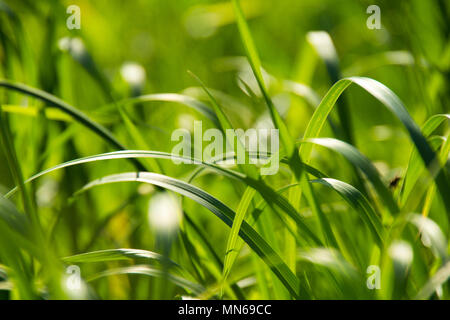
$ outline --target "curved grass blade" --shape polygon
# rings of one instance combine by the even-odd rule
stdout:
[[[124,151],[127,148],[119,142],[112,134],[109,130],[95,122],[79,110],[60,99],[48,93],[41,90],[7,80],[0,80],[0,87],[4,87],[39,99],[59,109],[74,118],[78,122],[98,135],[116,148]],[[143,169],[142,165],[134,161],[138,169]]]
[[[295,145],[286,126],[271,99],[264,82],[261,69],[261,63],[248,26],[241,8],[239,0],[233,0],[233,6],[240,35],[247,54],[248,60],[270,113],[275,128],[279,130],[279,135],[281,139],[283,147],[289,161],[289,165],[294,175],[292,181],[300,181],[301,188],[305,190],[305,195],[308,202],[313,210],[314,214],[319,218],[320,225],[327,243],[335,244],[336,242],[328,222],[317,203],[311,186],[305,174],[296,164],[302,162],[300,155],[295,149]],[[297,214],[297,210],[287,201],[283,205],[289,208],[280,207],[286,211],[289,215],[300,227],[308,232],[302,221]],[[290,201],[295,201],[301,199],[301,191],[297,190],[291,193]],[[322,242],[314,235],[309,236],[317,242]],[[293,206],[297,206],[296,202]],[[288,213],[292,211],[292,214]]]
[[[434,275],[425,285],[418,293],[415,298],[415,299],[419,300],[420,299],[427,299],[442,285],[450,278],[450,261],[449,261],[434,274]]]
[[[56,170],[85,163],[103,160],[133,158],[140,158],[153,157],[163,159],[175,159],[183,161],[187,161],[193,164],[199,164],[209,168],[228,177],[241,181],[257,190],[271,205],[276,205],[287,213],[299,226],[306,235],[317,245],[321,244],[320,239],[310,229],[304,222],[298,213],[286,199],[275,192],[275,191],[260,180],[254,180],[238,172],[221,167],[212,163],[204,162],[192,158],[184,157],[163,152],[155,151],[130,150],[128,151],[119,151],[101,154],[78,159],[66,162],[38,173],[33,176],[26,181],[27,183]],[[5,196],[9,197],[18,190],[14,188]]]
[[[226,252],[224,263],[223,274],[223,281],[225,281],[229,274],[239,251],[238,249],[239,245],[238,237],[239,233],[242,223],[245,219],[245,215],[252,200],[256,192],[256,190],[248,186],[241,199],[236,211],[236,215],[233,222],[227,243]]]
[[[219,122],[219,126],[223,134],[225,134],[227,138],[227,143],[233,147],[236,145],[236,155],[245,155],[244,164],[239,164],[239,166],[246,175],[252,178],[256,178],[258,174],[257,173],[254,167],[250,165],[249,155],[239,137],[237,137],[237,142],[235,145],[234,136],[226,135],[226,130],[234,130],[233,126],[217,101],[204,84],[196,75],[191,72],[189,72],[200,84],[202,88],[205,92],[210,100],[213,106],[214,112],[217,117]]]
[[[96,186],[110,183],[125,182],[141,182],[148,183],[159,186],[178,193],[191,199],[203,206],[214,214],[231,228],[235,217],[235,212],[220,201],[204,191],[194,186],[179,180],[158,174],[146,172],[139,172],[137,173],[125,173],[108,176],[91,182],[81,189],[77,194]],[[294,297],[298,297],[299,281],[277,254],[267,243],[250,225],[243,221],[241,227],[240,236],[267,264]]]
[[[328,187],[336,191],[340,195],[358,212],[360,216],[371,231],[376,241],[383,247],[384,236],[383,227],[379,216],[375,212],[367,200],[357,189],[350,185],[344,182],[335,179],[329,178],[323,178],[311,181],[314,183],[319,183]]]
[[[102,250],[84,253],[70,256],[62,258],[63,262],[74,263],[90,263],[95,262],[114,261],[118,260],[141,259],[145,259],[154,260],[163,263],[167,264],[173,267],[181,268],[179,265],[166,257],[160,254],[150,251],[138,249],[122,249],[112,249]]]
[[[115,275],[135,274],[140,275],[145,275],[159,278],[163,278],[168,280],[172,282],[178,286],[193,292],[194,294],[198,295],[205,291],[204,287],[196,283],[194,283],[184,278],[177,276],[171,274],[147,265],[135,265],[137,266],[126,267],[107,270],[90,277],[86,280],[89,282],[104,277]]]
[[[283,145],[288,155],[291,156],[294,150],[294,148],[292,140],[286,126],[282,120],[269,95],[266,88],[261,70],[261,65],[260,60],[249,29],[240,5],[240,0],[232,0],[237,23],[242,41],[243,44],[247,53],[248,60],[267,105],[274,125],[280,132],[280,136]]]
[[[146,102],[158,101],[163,102],[173,102],[182,104],[196,110],[208,118],[217,125],[220,125],[217,117],[212,109],[200,101],[189,96],[181,94],[173,93],[159,93],[157,94],[151,94],[134,97],[118,101],[117,103],[125,105],[132,104],[138,104]]]
[[[315,31],[307,33],[307,40],[316,51],[325,64],[331,83],[335,83],[341,79],[341,75],[339,59],[333,42],[328,32],[324,31]],[[350,117],[349,106],[344,96],[342,100],[337,106],[337,110],[342,130],[342,133],[338,131],[331,120],[330,124],[333,130],[338,137],[344,135],[343,139],[353,145],[352,126]]]
[[[412,214],[408,216],[408,221],[417,227],[417,228],[421,234],[423,243],[426,243],[433,249],[434,253],[444,261],[448,260],[447,248],[448,242],[439,226],[432,220],[417,214]]]
[[[341,154],[355,167],[360,169],[367,177],[369,179],[379,195],[392,214],[397,214],[399,210],[398,206],[391,193],[381,179],[378,171],[368,158],[361,153],[357,148],[343,141],[331,138],[316,138],[304,141],[307,143],[313,143],[330,149]]]
[[[386,107],[399,119],[406,128],[411,138],[428,169],[434,173],[437,162],[436,156],[417,125],[411,117],[401,101],[390,89],[377,81],[369,78],[359,77],[353,77],[340,80],[330,89],[323,99],[311,118],[304,135],[304,139],[317,138],[328,116],[340,95],[353,83],[358,85],[369,93],[382,103]],[[441,169],[436,178],[436,182],[447,209],[450,213],[450,198],[446,197],[447,190],[450,190],[449,184]],[[300,153],[305,162],[309,162],[312,146],[311,144],[304,144],[300,146]]]
[[[357,61],[343,71],[344,75],[351,76],[363,75],[371,71],[383,66],[393,65],[406,66],[410,66],[415,64],[415,59],[411,52],[407,51],[387,51],[358,59]]]
[[[423,170],[423,164],[419,160],[419,155],[417,150],[413,150],[410,157],[405,175],[404,182],[402,186],[401,197],[401,203],[404,204],[410,195],[416,182],[420,175]],[[422,132],[424,137],[428,138],[432,134],[434,130],[438,127],[446,120],[450,119],[450,114],[439,114],[433,116],[428,119],[422,127]]]

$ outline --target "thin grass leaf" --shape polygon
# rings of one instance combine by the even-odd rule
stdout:
[[[431,279],[430,278],[427,282],[418,293],[415,298],[416,300],[420,300],[427,299],[441,286],[450,278],[450,261],[449,261],[436,272]]]
[[[227,143],[234,148],[236,144],[236,155],[245,155],[244,164],[239,164],[239,166],[246,175],[252,178],[256,178],[258,175],[256,169],[250,164],[249,159],[249,155],[239,137],[237,137],[237,141],[235,145],[234,136],[226,135],[226,130],[234,130],[233,126],[224,112],[223,109],[201,80],[191,72],[189,73],[198,81],[205,92],[208,96],[213,107],[214,112],[219,122],[219,126],[222,132],[228,138]]]
[[[420,161],[419,155],[416,149],[414,149],[411,154],[405,174],[404,179],[404,183],[402,184],[401,197],[400,202],[404,205],[411,193],[416,182],[423,171],[423,162]],[[431,117],[426,121],[422,127],[422,132],[425,138],[427,138],[446,120],[450,119],[450,114],[439,114]]]
[[[358,85],[372,95],[386,107],[400,120],[407,130],[411,138],[428,169],[434,174],[435,168],[438,165],[436,156],[417,125],[411,117],[401,101],[390,89],[377,81],[369,78],[359,77],[353,77],[339,80],[327,93],[314,113],[309,123],[304,135],[304,139],[317,138],[328,116],[340,95],[353,83]],[[450,198],[446,197],[446,190],[450,190],[450,186],[441,170],[436,176],[436,182],[448,212],[450,212]],[[308,163],[310,158],[312,148],[312,144],[305,144],[300,146],[300,153],[305,162]]]
[[[344,182],[335,179],[327,178],[319,179],[311,181],[314,183],[319,183],[328,187],[336,191],[340,195],[358,212],[360,217],[371,231],[373,235],[375,240],[382,246],[384,241],[384,233],[382,224],[379,216],[375,212],[370,204],[364,196],[356,189],[352,186]]]
[[[422,242],[427,246],[431,247],[434,253],[444,261],[448,260],[447,248],[448,242],[439,226],[432,220],[423,216],[416,214],[412,214],[407,217],[409,222],[416,226],[420,233],[422,238]]]
[[[27,107],[15,105],[2,105],[2,110],[7,113],[15,114],[20,115],[31,116],[35,117],[40,115],[40,108],[32,106],[27,106]],[[44,114],[47,119],[68,122],[72,122],[73,119],[58,109],[49,107],[50,108],[45,108]]]
[[[357,149],[353,146],[343,141],[331,138],[317,138],[315,139],[311,139],[304,141],[307,143],[313,143],[330,149],[341,154],[355,167],[360,169],[367,177],[393,216],[399,212],[399,208],[391,193],[382,180],[377,169],[366,156],[365,156]]]
[[[316,245],[320,245],[321,241],[304,222],[298,213],[286,199],[275,192],[275,191],[260,180],[255,180],[248,177],[241,173],[221,167],[212,163],[199,161],[195,159],[157,151],[151,151],[131,150],[129,151],[119,151],[101,154],[69,161],[43,171],[28,179],[27,183],[56,170],[68,167],[96,161],[104,160],[146,157],[152,157],[169,160],[177,159],[175,160],[189,161],[193,164],[200,164],[228,177],[238,180],[256,189],[265,199],[271,206],[275,205],[287,213],[297,224],[307,237],[308,236]],[[14,188],[5,196],[9,197],[13,195],[18,189]]]
[[[193,109],[197,111],[205,116],[213,122],[214,124],[219,125],[219,122],[217,117],[213,110],[210,107],[198,100],[186,95],[174,93],[159,93],[155,94],[151,94],[134,97],[118,101],[117,103],[124,105],[135,104],[140,104],[140,103],[157,101],[164,102],[173,102],[181,104]]]
[[[209,210],[231,228],[235,217],[235,212],[220,201],[204,191],[194,186],[173,178],[153,173],[142,172],[136,173],[125,173],[107,176],[91,182],[82,188],[79,192],[83,192],[95,186],[111,183],[124,182],[141,182],[148,183],[159,186],[178,193],[195,201]],[[298,297],[299,280],[290,270],[278,255],[254,229],[244,221],[241,226],[240,236],[264,261],[278,277],[294,297]]]
[[[280,132],[280,136],[283,145],[288,155],[292,155],[294,149],[292,140],[286,126],[282,120],[269,95],[266,88],[261,70],[261,63],[249,29],[242,10],[239,0],[233,0],[233,6],[240,35],[247,54],[248,60],[267,105],[274,125]]]
[[[226,280],[230,272],[239,251],[238,249],[239,245],[238,239],[239,231],[244,220],[249,206],[256,192],[254,188],[247,187],[239,203],[230,233],[228,238],[224,263],[223,274],[223,280]]]
[[[111,133],[111,132],[91,119],[79,110],[60,99],[48,93],[41,90],[7,80],[0,80],[0,87],[2,87],[23,93],[23,94],[37,98],[59,109],[74,118],[78,122],[95,133],[116,148],[122,150],[126,149]],[[143,169],[143,165],[134,162],[138,169]]]
[[[180,266],[176,263],[164,256],[155,252],[150,251],[146,250],[136,249],[126,249],[122,248],[120,249],[111,249],[88,252],[70,256],[62,258],[63,261],[69,263],[88,263],[110,261],[122,260],[139,259],[145,259],[154,260],[163,263],[168,264],[172,267],[180,268]]]
[[[183,288],[197,295],[201,294],[205,291],[204,287],[196,283],[190,281],[186,279],[163,271],[147,265],[135,265],[137,266],[126,267],[107,270],[103,272],[94,275],[86,279],[89,282],[96,280],[100,278],[105,277],[116,275],[130,275],[128,274],[144,275],[159,278],[166,279],[170,281],[178,286]]]

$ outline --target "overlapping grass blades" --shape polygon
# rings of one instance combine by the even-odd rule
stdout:
[[[0,80],[0,86],[9,89],[37,98],[59,109],[72,117],[81,124],[98,135],[114,147],[120,150],[124,150],[127,148],[119,142],[112,134],[109,130],[92,120],[79,110],[60,99],[48,93],[41,90],[7,80]],[[144,169],[144,167],[139,163],[134,162],[138,169]]]
[[[195,201],[209,210],[230,227],[232,227],[235,216],[235,212],[219,200],[202,190],[194,186],[179,180],[162,175],[146,172],[138,172],[136,173],[124,173],[107,176],[91,182],[81,189],[80,192],[85,191],[95,186],[111,183],[124,182],[141,182],[153,184],[181,194]],[[299,287],[298,278],[290,270],[278,255],[254,229],[243,220],[240,230],[240,236],[263,260],[271,269],[294,297],[298,297],[299,293]]]
[[[378,100],[387,108],[400,120],[407,130],[414,144],[428,169],[434,172],[436,166],[439,166],[438,160],[435,153],[431,148],[417,125],[411,117],[401,101],[390,89],[377,81],[369,78],[359,77],[353,77],[340,80],[334,84],[322,100],[310,120],[304,135],[304,139],[317,138],[328,116],[340,95],[353,83],[364,89]],[[450,200],[445,195],[450,188],[443,172],[439,170],[439,172],[436,177],[436,182],[440,191],[448,212],[450,212]],[[307,164],[311,154],[312,144],[304,144],[300,146],[300,154]]]

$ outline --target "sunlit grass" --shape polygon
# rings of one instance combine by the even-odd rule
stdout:
[[[411,1],[406,9],[393,4],[383,10],[383,30],[365,30],[365,8],[357,2],[344,4],[344,17],[334,16],[332,1],[321,1],[327,9],[320,13],[314,1],[277,3],[232,0],[217,4],[196,4],[181,0],[177,8],[167,3],[133,4],[119,15],[108,10],[120,11],[118,2],[79,3],[84,17],[82,30],[68,31],[65,27],[65,2],[32,5],[27,1],[0,1],[0,124],[1,128],[0,215],[0,299],[448,299],[450,215],[449,143],[449,42],[443,36],[448,14],[433,3]],[[246,164],[231,165],[224,161],[237,155],[217,154],[214,161],[172,154],[171,133],[180,126],[191,132],[193,120],[201,120],[205,127],[226,130],[242,128],[276,128],[280,135],[280,171],[265,177],[248,159],[264,156],[247,149],[238,141],[235,152],[245,154]],[[389,14],[406,11],[400,23],[406,23],[425,9],[432,13],[422,20],[432,31],[389,33],[397,26]],[[125,31],[118,18],[133,17],[137,28]],[[318,13],[341,21],[327,26],[319,24]],[[215,19],[194,28],[194,18],[205,19],[209,15]],[[301,27],[292,24],[290,18],[304,21]],[[49,24],[34,26],[45,18]]]

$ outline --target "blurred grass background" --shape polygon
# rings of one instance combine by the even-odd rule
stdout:
[[[251,128],[267,118],[263,101],[246,94],[240,78],[256,86],[244,57],[245,53],[236,25],[231,2],[178,0],[174,1],[141,0],[129,1],[60,1],[0,0],[0,78],[14,80],[51,93],[74,106],[108,128],[130,149],[146,149],[170,152],[174,144],[170,140],[171,132],[180,127],[190,127],[194,119],[202,120],[208,126],[214,125],[196,112],[176,103],[164,102],[142,103],[127,107],[127,112],[142,136],[145,146],[130,131],[111,101],[151,93],[183,93],[208,101],[197,82],[186,70],[192,71],[209,87],[219,92],[226,111],[236,128]],[[335,80],[310,42],[310,31],[326,31],[333,41],[339,61],[339,70],[343,76],[366,76],[380,81],[399,96],[416,122],[421,125],[433,114],[449,113],[450,27],[450,4],[446,1],[367,1],[299,0],[267,1],[245,0],[242,4],[265,70],[269,75],[269,90],[293,137],[301,138],[316,106],[285,90],[281,81],[291,80],[311,87],[321,99]],[[71,195],[88,182],[108,174],[134,170],[133,166],[124,159],[78,166],[46,176],[31,185],[43,225],[58,257],[96,250],[115,248],[137,248],[161,252],[161,248],[147,221],[148,201],[157,190],[149,185],[117,184],[94,189],[70,203]],[[104,141],[75,122],[57,112],[52,116],[42,112],[43,102],[18,93],[2,90],[2,104],[6,111],[20,165],[26,177],[65,161],[113,150]],[[386,184],[392,179],[404,175],[413,146],[397,119],[360,88],[354,87],[344,94],[350,110],[355,146],[375,164]],[[173,298],[182,294],[182,290],[158,282],[134,275],[109,277],[91,282],[100,298]],[[225,254],[228,229],[192,200],[183,200],[183,209],[191,214],[221,257]],[[344,158],[318,146],[312,156],[314,166],[336,179],[354,183],[358,181],[353,169]],[[246,186],[235,186],[223,177],[208,174],[197,177],[196,184],[233,208],[237,207]],[[371,298],[374,294],[366,290],[348,291],[339,287],[327,292],[327,279],[321,280],[322,270],[314,280],[313,298]],[[340,213],[329,219],[348,226],[343,214],[349,212],[348,206],[336,195],[318,188],[319,200],[328,211]],[[193,168],[157,161],[166,175],[186,180]],[[376,3],[381,9],[382,29],[368,30],[366,7]],[[81,8],[81,30],[68,30],[66,7],[73,3]],[[430,215],[448,236],[448,219],[440,203],[434,202]],[[238,260],[234,275],[238,280],[250,277],[255,261],[246,258]],[[173,260],[188,263],[190,252],[178,237],[170,254]],[[351,247],[357,248],[365,238],[365,230],[357,228],[342,232]],[[0,182],[3,194],[15,185],[7,165],[1,165]],[[264,292],[262,287],[250,286],[247,298],[278,298],[287,296]],[[289,174],[284,170],[275,178],[268,177],[271,186],[278,188],[290,182]],[[282,224],[274,218],[273,231],[281,252],[284,246]],[[82,275],[102,270],[102,265],[82,265]],[[35,116],[26,115],[17,106],[39,109]],[[369,251],[360,250],[361,260],[370,260]],[[328,125],[321,135],[334,136]],[[6,164],[5,152],[0,151],[0,163]],[[107,262],[107,268],[117,267],[119,262]],[[301,211],[307,216],[310,208],[304,206]],[[202,262],[208,256],[199,251]],[[205,283],[212,283],[205,272]],[[333,110],[332,119],[337,120],[337,113]],[[242,255],[249,256],[246,246]]]

